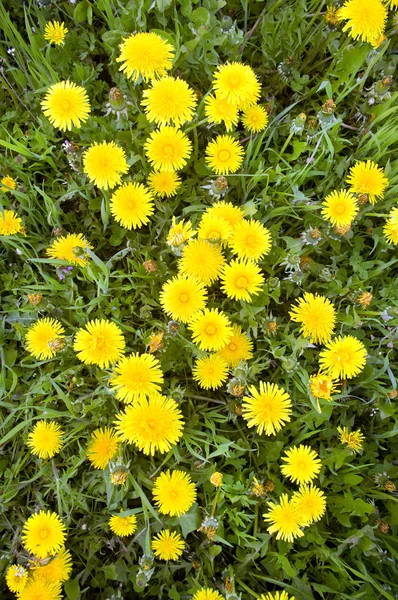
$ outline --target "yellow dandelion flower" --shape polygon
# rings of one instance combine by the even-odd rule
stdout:
[[[14,593],[19,594],[23,589],[26,585],[28,577],[28,571],[23,567],[19,565],[12,565],[7,569],[6,574],[6,583],[10,591]]]
[[[181,180],[178,175],[174,172],[170,171],[153,171],[148,178],[148,184],[149,188],[153,194],[162,198],[166,197],[168,198],[173,197],[176,193],[181,184]]]
[[[51,44],[58,45],[62,45],[64,41],[65,37],[68,32],[68,30],[63,22],[61,23],[55,20],[52,22],[48,22],[45,27],[44,33],[44,37],[46,41],[47,41]]]
[[[116,324],[110,321],[96,319],[87,323],[85,327],[78,330],[75,336],[73,347],[79,359],[86,364],[96,364],[102,368],[106,368],[121,359],[125,349],[125,341],[123,337],[122,332]]]
[[[281,539],[288,542],[293,543],[295,538],[303,537],[304,533],[301,529],[301,522],[300,515],[297,509],[289,500],[287,494],[282,494],[280,498],[280,504],[269,502],[270,510],[265,514],[263,516],[266,522],[270,522],[272,524],[268,528],[269,534],[276,533],[276,538],[277,540]]]
[[[228,365],[234,368],[242,361],[250,359],[253,355],[252,349],[253,345],[251,340],[246,335],[241,332],[241,327],[233,323],[232,328],[232,335],[229,340],[229,341],[222,349],[217,352],[217,355],[224,359]]]
[[[122,175],[128,172],[129,166],[126,161],[126,157],[124,151],[113,142],[104,142],[102,143],[95,143],[88,148],[83,155],[83,161],[84,171],[87,175],[90,182],[92,182],[101,189],[110,189],[120,184]]]
[[[264,130],[268,123],[268,114],[264,107],[260,105],[255,105],[246,109],[243,114],[242,121],[245,128],[252,133],[257,133]]]
[[[50,342],[64,338],[64,329],[59,321],[51,318],[43,318],[35,322],[28,330],[26,336],[26,346],[29,353],[37,359],[44,359],[53,358],[56,354],[56,350],[52,348]]]
[[[253,300],[252,296],[258,295],[263,287],[264,281],[264,277],[260,269],[254,261],[240,260],[232,260],[229,264],[225,266],[221,276],[222,288],[229,298],[250,302]]]
[[[229,239],[233,231],[229,222],[222,217],[212,215],[208,213],[205,213],[200,220],[198,227],[198,239],[205,239],[212,242],[224,242]]]
[[[339,11],[339,20],[346,20],[348,21],[343,28],[343,31],[349,31],[349,35],[355,39],[359,38],[365,42],[371,42],[383,33],[388,14],[386,7],[381,0],[348,0]]]
[[[193,369],[193,379],[198,382],[201,388],[206,389],[216,389],[222,386],[223,383],[227,380],[228,374],[228,363],[222,357],[217,354],[212,354],[204,358],[197,359]]]
[[[49,120],[54,127],[63,131],[67,130],[71,130],[73,126],[80,128],[82,123],[87,121],[90,111],[90,102],[86,90],[72,82],[68,81],[62,81],[49,87],[41,105],[44,114]]]
[[[87,458],[96,469],[105,469],[110,461],[118,451],[119,447],[119,439],[114,429],[110,427],[97,428],[91,435],[91,439],[87,451]]]
[[[180,516],[188,512],[196,500],[196,490],[195,485],[191,480],[190,475],[182,471],[178,470],[172,471],[168,470],[167,472],[161,473],[159,477],[155,480],[152,492],[155,503],[160,513],[172,516]]]
[[[346,180],[350,187],[351,192],[359,194],[366,194],[372,204],[376,203],[377,199],[382,199],[389,182],[382,168],[372,161],[368,160],[367,162],[364,161],[358,162],[350,169],[349,174]]]
[[[176,218],[173,217],[171,226],[166,240],[168,245],[172,247],[179,247],[194,236],[196,232],[192,231],[192,225],[189,220],[186,224],[182,218],[177,224]]]
[[[336,323],[336,313],[333,305],[326,297],[320,296],[305,292],[304,297],[297,300],[297,305],[292,307],[292,309],[289,313],[290,317],[294,322],[301,323],[300,331],[304,337],[309,337],[311,343],[324,343],[330,340]]]
[[[152,551],[154,552],[155,556],[163,560],[178,560],[182,555],[185,544],[181,537],[178,533],[167,530],[163,530],[154,537],[151,544]]]
[[[194,92],[184,80],[170,76],[152,81],[152,87],[143,91],[143,99],[141,103],[145,108],[145,112],[149,122],[154,122],[158,125],[165,125],[172,124],[179,127],[188,121],[191,121],[196,108],[197,100]]]
[[[117,222],[127,229],[136,229],[149,222],[149,216],[153,214],[154,210],[153,197],[151,192],[141,183],[129,182],[120,186],[112,195],[110,201],[110,210]]]
[[[258,221],[252,219],[248,220],[244,220],[236,224],[234,231],[229,241],[229,244],[233,253],[237,254],[240,259],[248,259],[256,261],[260,260],[263,256],[269,253],[272,243],[270,233],[267,228]]]
[[[250,396],[243,397],[242,416],[248,423],[249,428],[256,426],[257,434],[274,435],[281,430],[284,425],[291,420],[290,416],[292,403],[289,395],[280,387],[275,384],[265,383],[260,380],[259,387],[259,391],[253,386],[249,387]]]
[[[351,335],[344,337],[339,336],[327,344],[325,350],[321,351],[320,356],[320,361],[321,371],[323,371],[335,379],[349,379],[359,374],[363,369],[366,363],[367,350],[361,341]]]
[[[117,429],[122,440],[130,443],[134,443],[138,448],[146,454],[154,455],[156,450],[162,453],[167,452],[178,442],[182,435],[184,422],[183,423],[182,414],[174,400],[166,398],[160,395],[156,395],[146,399],[136,400],[133,405],[128,406],[124,412],[117,415]]]
[[[152,132],[145,144],[145,150],[148,160],[155,170],[162,171],[174,171],[182,169],[186,164],[191,153],[192,145],[187,135],[175,127],[167,126],[162,126],[161,128]]]
[[[277,592],[270,593],[270,592],[264,595],[259,596],[257,600],[295,600],[295,596],[289,596],[287,592],[286,591],[282,591],[282,592],[277,591]]]
[[[63,597],[61,587],[59,583],[52,583],[43,579],[38,579],[34,578],[29,580],[18,596],[18,600],[59,600]]]
[[[190,321],[189,328],[192,332],[193,341],[198,345],[201,350],[217,351],[226,345],[229,341],[232,335],[233,330],[229,319],[223,312],[216,309],[205,309]]]
[[[64,236],[57,237],[51,245],[46,251],[46,255],[54,259],[64,260],[68,261],[71,265],[85,266],[91,258],[84,252],[87,248],[92,249],[93,247],[90,243],[86,241],[82,234],[68,234]]]
[[[224,65],[220,65],[214,75],[213,82],[213,86],[218,96],[225,99],[234,104],[239,108],[243,109],[256,103],[260,95],[260,85],[251,67],[238,62],[232,62]]]
[[[192,598],[192,600],[224,600],[223,596],[220,595],[219,592],[210,588],[202,588],[196,592]]]
[[[292,505],[295,506],[300,516],[300,519],[303,524],[310,524],[313,522],[319,521],[325,513],[326,509],[326,498],[324,492],[312,484],[310,485],[304,485],[300,487],[299,491],[295,492],[292,497],[291,500]]]
[[[31,450],[32,454],[36,455],[43,459],[51,458],[60,451],[63,445],[62,440],[64,433],[56,422],[48,422],[41,420],[36,423],[28,437],[27,445]]]
[[[4,192],[9,192],[11,188],[11,190],[15,190],[17,186],[16,182],[13,178],[9,176],[4,176],[6,177],[2,178],[0,183],[2,184],[0,189]]]
[[[137,527],[137,520],[134,514],[126,516],[115,515],[110,518],[109,523],[110,528],[117,536],[124,537],[131,535],[136,531]]]
[[[362,451],[363,447],[363,441],[366,439],[359,428],[357,431],[349,432],[346,427],[338,427],[337,430],[338,430],[341,443],[345,444],[351,449],[353,453],[357,453]]]
[[[159,393],[164,380],[163,373],[161,369],[159,360],[152,355],[147,353],[142,354],[134,353],[127,357],[123,357],[116,366],[110,381],[110,385],[116,389],[116,398],[128,403]]]
[[[66,537],[65,527],[58,515],[49,511],[41,511],[30,516],[23,526],[22,533],[22,544],[26,550],[38,558],[43,558],[58,553],[64,545]]]
[[[164,77],[171,68],[174,57],[174,50],[173,46],[154,33],[146,33],[140,32],[129,36],[120,46],[121,55],[116,61],[123,63],[120,68],[125,74],[129,78],[136,82],[140,75],[146,81],[159,77]]]
[[[341,227],[350,225],[354,219],[358,212],[358,203],[356,198],[351,192],[344,190],[339,191],[335,190],[326,197],[322,204],[322,217],[330,221],[335,226]]]
[[[243,161],[244,153],[243,147],[233,138],[227,135],[219,135],[207,145],[206,152],[206,161],[209,168],[219,175],[234,173],[241,167]]]
[[[183,249],[181,258],[178,265],[181,273],[195,278],[205,285],[210,285],[220,276],[225,263],[225,260],[220,247],[212,244],[205,240],[197,239],[199,240],[191,240]]]
[[[23,226],[21,218],[19,218],[15,212],[11,210],[4,210],[3,214],[0,213],[0,235],[7,236],[13,235],[19,233],[23,231]]]
[[[332,400],[332,395],[338,391],[336,384],[336,380],[329,376],[321,373],[316,374],[318,375],[313,375],[310,377],[310,381],[309,385],[311,393],[315,398],[330,401]]]
[[[209,123],[218,124],[224,123],[227,132],[231,131],[233,127],[237,125],[239,118],[238,108],[237,108],[236,104],[230,102],[226,99],[222,98],[217,95],[210,95],[205,98],[205,115]]]
[[[215,203],[211,207],[206,210],[206,214],[215,217],[219,217],[227,221],[233,229],[237,223],[242,222],[244,218],[244,214],[242,209],[238,206],[234,206],[231,202],[220,201]]]
[[[160,302],[165,313],[173,319],[187,324],[197,313],[205,308],[207,297],[207,292],[202,283],[191,277],[180,275],[168,281],[164,284],[160,295]]]
[[[62,583],[69,580],[72,569],[72,557],[70,552],[66,548],[62,548],[60,552],[46,565],[33,567],[33,577],[36,579],[40,579],[52,583]]]
[[[318,457],[317,453],[309,447],[301,444],[300,446],[295,446],[286,451],[286,456],[281,459],[286,463],[286,464],[281,467],[281,471],[284,476],[289,478],[294,483],[303,484],[308,483],[318,475],[321,469],[322,464]]]
[[[385,224],[383,228],[383,232],[386,238],[387,244],[393,244],[398,245],[398,208],[394,208],[389,214]]]

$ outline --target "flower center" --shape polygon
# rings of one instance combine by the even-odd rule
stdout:
[[[148,420],[147,423],[148,428],[153,429],[154,429],[156,424],[154,420],[152,419],[153,420]]]
[[[106,158],[102,158],[100,161],[100,166],[105,169],[107,169],[109,165],[108,159]]]
[[[177,493],[175,490],[171,490],[169,494],[171,499],[172,497],[173,499],[177,497],[178,494]]]
[[[63,110],[69,110],[71,105],[69,101],[65,99],[61,102],[61,106]]]
[[[216,239],[221,237],[220,233],[214,230],[210,232],[208,236],[210,240],[211,239]]]
[[[210,375],[212,375],[214,373],[214,369],[213,368],[209,368],[208,373]]]
[[[231,77],[229,81],[231,87],[234,88],[238,87],[240,85],[241,81],[240,77],[236,75],[236,76]]]
[[[93,350],[101,350],[104,348],[105,342],[104,344],[104,339],[100,337],[94,337],[93,342]]]
[[[236,286],[241,289],[245,288],[248,284],[248,281],[246,277],[244,276],[240,276],[236,281]]]
[[[338,214],[343,214],[345,212],[345,208],[344,205],[340,204],[337,204],[335,208],[335,212]]]
[[[224,149],[219,152],[218,157],[220,161],[224,162],[228,161],[231,155],[229,151],[225,149]]]
[[[350,360],[350,356],[348,352],[343,352],[345,351],[341,352],[340,352],[337,357],[338,362],[347,362]]]
[[[163,148],[163,151],[166,156],[171,157],[173,155],[174,151],[174,150],[173,146],[169,145],[165,145]]]
[[[250,235],[245,238],[246,245],[250,247],[254,246],[256,244],[256,240],[254,236]]]
[[[49,533],[48,529],[44,528],[42,530],[41,528],[39,535],[40,539],[44,540],[48,538],[49,534]]]
[[[213,335],[217,332],[217,328],[213,325],[207,325],[205,329],[205,332],[209,335]]]
[[[180,294],[180,301],[183,303],[187,303],[189,299],[189,297],[187,293],[184,293]]]
[[[237,350],[237,346],[233,343],[230,343],[229,346],[230,351],[234,352],[235,351]]]

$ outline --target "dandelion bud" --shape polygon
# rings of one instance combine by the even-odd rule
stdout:
[[[395,485],[391,480],[387,480],[384,485],[384,489],[387,491],[392,493],[393,492],[396,490],[396,486]]]
[[[156,272],[158,269],[156,262],[153,260],[146,260],[148,261],[144,261],[143,265],[147,273],[149,273]]]
[[[337,235],[342,236],[346,235],[351,229],[351,225],[350,224],[348,225],[336,226],[334,229],[334,233]]]
[[[222,473],[218,472],[214,472],[210,478],[210,482],[217,488],[222,486],[223,482],[223,477]]]
[[[361,293],[357,300],[360,305],[361,305],[363,309],[366,309],[370,304],[372,302],[373,296],[370,292],[364,292],[362,293]]]
[[[36,306],[42,302],[43,296],[42,294],[30,294],[29,296],[28,294],[28,299],[29,303],[33,306]]]
[[[359,195],[357,199],[359,204],[362,205],[367,203],[369,198],[368,199],[368,194],[364,193],[363,193]]]
[[[228,187],[228,183],[227,179],[223,176],[221,176],[217,178],[215,182],[216,189],[219,191],[225,191]]]
[[[334,113],[336,109],[336,105],[332,99],[328,99],[323,105],[322,108],[322,112],[325,114],[332,114]]]
[[[221,18],[220,22],[221,28],[224,30],[222,31],[227,31],[231,29],[233,26],[233,20],[230,16],[226,15],[225,15]]]
[[[379,520],[377,524],[377,527],[380,532],[384,534],[387,534],[389,530],[389,524],[386,522],[382,520]]]
[[[111,473],[111,482],[115,485],[124,485],[127,479],[129,472],[129,471],[126,467],[122,466],[117,466]]]
[[[49,341],[48,344],[48,348],[54,352],[58,352],[62,351],[65,345],[65,343],[63,339],[59,338],[53,338],[55,339]]]
[[[388,393],[388,397],[391,399],[395,399],[396,398],[398,394],[397,390],[392,390],[392,391]]]
[[[168,332],[174,335],[176,335],[178,332],[180,328],[180,323],[172,320],[173,321],[169,321],[167,326]]]
[[[328,6],[327,9],[325,16],[325,19],[328,25],[333,26],[337,25],[339,22],[339,17],[338,15],[339,9],[332,7],[334,6]]]

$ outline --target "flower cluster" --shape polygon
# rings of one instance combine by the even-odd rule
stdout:
[[[6,573],[6,583],[11,592],[15,593],[20,600],[31,600],[35,598],[49,600],[59,600],[61,596],[61,585],[70,578],[72,567],[72,556],[65,546],[66,538],[66,528],[57,513],[41,511],[30,516],[23,526],[22,533],[22,545],[32,556],[32,560],[28,568],[24,566],[16,564],[9,567]]]

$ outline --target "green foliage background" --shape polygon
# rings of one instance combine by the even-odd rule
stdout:
[[[68,543],[74,562],[72,578],[64,588],[68,599],[188,598],[204,584],[221,590],[228,576],[243,600],[250,600],[267,591],[285,589],[298,600],[398,598],[398,519],[397,496],[384,490],[383,481],[397,479],[397,402],[388,395],[395,389],[398,310],[396,247],[387,245],[382,234],[383,218],[396,203],[398,187],[398,110],[395,78],[397,61],[397,18],[390,18],[388,40],[377,51],[326,24],[324,0],[114,0],[70,2],[3,0],[0,4],[1,35],[0,98],[1,173],[18,179],[18,191],[0,196],[3,207],[17,209],[28,235],[1,239],[1,423],[0,570],[27,557],[19,541],[22,524],[38,507],[57,511],[68,526]],[[131,166],[128,177],[144,182],[150,170],[141,150],[151,127],[140,109],[142,85],[133,85],[119,72],[116,59],[123,36],[137,30],[162,32],[177,48],[174,72],[188,81],[201,98],[208,92],[216,65],[238,59],[251,65],[262,82],[263,101],[271,111],[269,128],[245,142],[245,161],[240,174],[228,177],[229,188],[225,198],[268,225],[275,245],[261,265],[268,279],[263,292],[250,304],[228,301],[215,286],[209,294],[210,305],[222,307],[254,340],[255,356],[239,374],[248,384],[267,379],[286,387],[294,400],[294,418],[275,438],[260,437],[233,411],[236,399],[225,390],[205,394],[192,380],[191,367],[197,351],[183,327],[176,337],[167,333],[167,320],[159,307],[159,292],[164,281],[176,272],[176,258],[165,242],[172,216],[186,216],[196,225],[202,212],[215,201],[203,187],[213,179],[203,160],[205,144],[224,128],[205,125],[202,101],[197,119],[185,128],[194,144],[194,154],[182,174],[183,184],[175,198],[158,202],[149,225],[134,233],[122,229],[109,217],[109,196],[88,183],[82,171],[80,154],[92,141],[115,140],[124,148]],[[180,401],[186,424],[182,441],[165,456],[148,457],[125,445],[124,458],[132,462],[125,490],[111,486],[108,473],[93,470],[84,455],[91,430],[112,422],[119,406],[108,386],[108,372],[79,363],[70,345],[52,360],[37,362],[24,349],[24,333],[39,316],[54,316],[63,323],[70,336],[90,318],[111,318],[123,328],[129,351],[143,352],[152,331],[165,330],[164,347],[157,355],[165,373],[164,391]],[[363,341],[370,355],[365,369],[319,414],[308,393],[308,377],[318,369],[318,349],[309,347],[287,315],[290,305],[303,291],[318,292],[333,301],[338,311],[337,334],[353,334]],[[294,487],[282,478],[279,466],[282,450],[305,441],[318,451],[323,463],[319,484],[328,497],[327,515],[292,546],[269,537],[262,517],[268,500],[249,494],[253,477],[276,483],[269,500]],[[349,167],[357,160],[372,159],[384,167],[391,183],[383,201],[363,206],[350,234],[337,237],[320,217],[320,203],[330,190],[342,187]],[[40,101],[48,85],[67,78],[87,88],[93,112],[85,125],[63,137],[41,114]],[[150,502],[153,479],[162,469],[178,467],[190,472],[198,490],[198,504],[181,519],[160,517]],[[94,246],[93,260],[85,270],[77,268],[61,282],[56,274],[60,265],[44,257],[55,228],[83,233]],[[150,537],[164,526],[180,528],[187,542],[182,560],[169,564],[155,562],[153,575],[144,589],[139,584],[139,559],[149,552]],[[51,461],[35,460],[24,444],[34,422],[43,417],[56,419],[67,433],[64,450]],[[111,535],[107,523],[111,513],[121,508],[134,510],[139,522],[138,533],[126,542]],[[225,477],[216,513],[220,525],[213,543],[197,528],[210,511],[215,491],[208,478],[217,468]],[[339,443],[336,426],[360,427],[366,437],[363,454],[352,455]],[[131,103],[128,119],[105,115],[105,104],[112,86],[118,86]],[[64,21],[69,30],[64,47],[48,47],[41,32],[49,19]],[[323,238],[317,246],[306,245],[299,236],[310,227],[320,227]],[[365,311],[356,301],[361,291],[371,291],[374,300]],[[337,104],[333,117],[322,115],[322,105],[330,98]],[[44,301],[35,309],[26,300],[29,293],[43,293]],[[153,258],[159,270],[147,274],[142,263]],[[300,260],[308,255],[314,260],[309,270],[299,270]],[[267,325],[272,318],[278,322],[277,336],[270,336]],[[66,139],[76,144],[73,157],[61,146]],[[302,112],[308,117],[300,132],[293,132]],[[390,524],[389,533],[381,533],[376,525],[380,519]],[[11,598],[2,577],[0,597]]]

